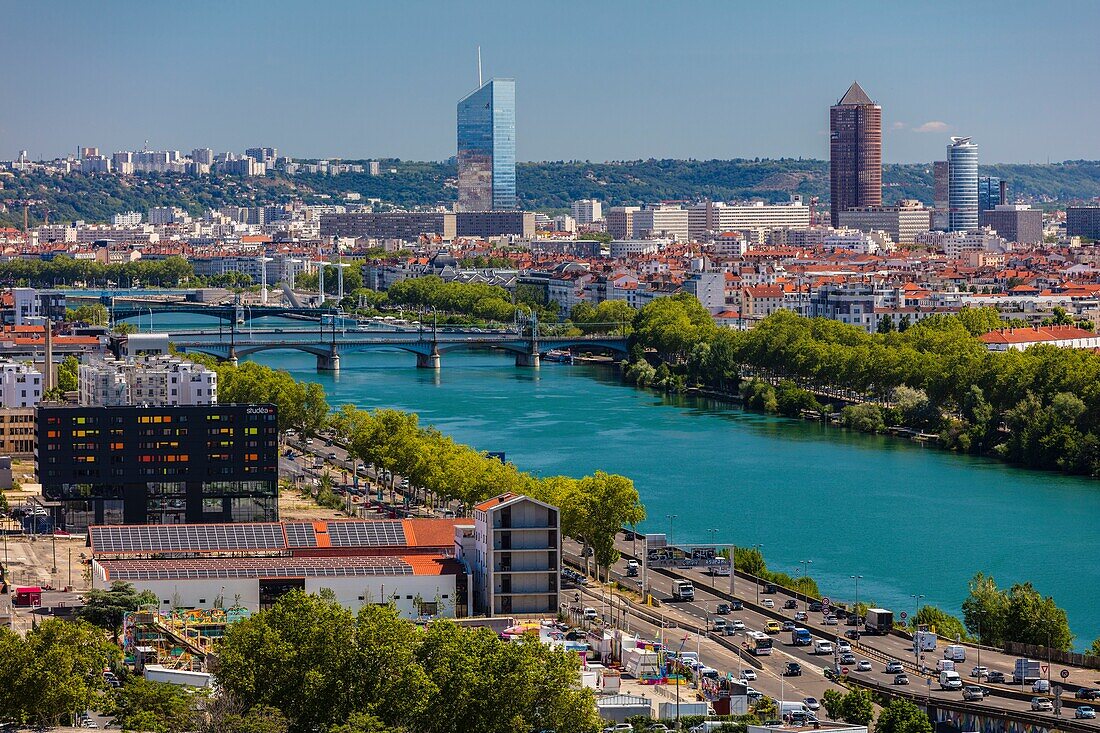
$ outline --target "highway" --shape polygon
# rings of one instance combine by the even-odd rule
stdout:
[[[715,638],[714,633],[695,633],[709,629],[717,604],[728,600],[729,577],[711,577],[699,570],[650,571],[649,586],[662,605],[644,610],[647,616],[663,618],[664,627],[630,608],[623,614],[624,603],[620,596],[609,597],[604,585],[563,587],[562,598],[566,606],[593,607],[605,621],[615,620],[629,632],[654,640],[661,639],[671,649],[698,650],[702,662],[722,672],[739,672],[754,666]],[[848,640],[858,661],[867,659],[873,667],[870,672],[858,672],[853,664],[848,666],[850,680],[886,686],[908,696],[954,703],[962,702],[962,692],[941,690],[932,675],[921,675],[910,641],[897,635],[873,636],[863,635],[858,641]],[[773,635],[773,654],[755,658],[757,679],[747,682],[752,688],[779,700],[800,700],[810,696],[820,699],[826,689],[845,690],[825,677],[824,670],[834,665],[834,655],[815,656],[811,647],[790,645],[790,632]],[[1039,716],[1048,726],[1100,731],[1098,720],[1072,720],[1078,703],[1100,708],[1100,702],[1078,701],[1072,697],[1076,686],[1100,687],[1085,669],[1067,668],[1070,673],[1061,719],[1050,713],[1031,713],[1031,686],[991,685],[968,676],[972,667],[979,663],[975,649],[970,647],[966,661],[956,664],[965,684],[979,684],[994,694],[973,706],[994,715],[1003,710]],[[785,593],[765,594],[757,583],[739,573],[736,581],[737,597],[745,607],[724,617],[727,623],[739,618],[748,630],[763,631],[768,620],[793,621],[796,611],[806,611],[806,599]],[[318,437],[311,446],[297,440],[291,442],[306,456],[320,456],[350,476],[353,466],[339,443],[328,446]],[[640,587],[641,578],[627,577],[627,559],[633,556],[634,544],[620,534],[616,544],[623,556],[611,569],[611,577],[625,587]],[[836,642],[853,626],[825,626],[822,613],[809,613],[807,622],[797,622],[816,638]],[[1011,676],[1014,657],[982,649],[980,664]],[[692,579],[696,596],[694,602],[670,602],[673,576]],[[903,688],[891,685],[895,675],[884,671],[886,661],[901,661],[912,684]],[[568,538],[563,543],[563,558],[575,567],[584,568],[580,545]],[[802,665],[802,676],[785,678],[781,673],[792,660]],[[932,669],[946,642],[941,640],[936,651],[926,653],[925,665]],[[1052,683],[1060,681],[1061,665],[1055,665],[1049,670]],[[737,645],[745,640],[742,634],[722,638]],[[783,609],[788,600],[795,600],[798,609]],[[695,694],[684,687],[682,700]],[[761,605],[770,597],[775,608]],[[336,460],[328,460],[329,453],[336,453]]]
[[[910,641],[897,635],[875,636],[863,635],[858,642],[849,640],[857,660],[867,660],[873,665],[870,672],[857,672],[854,666],[849,666],[849,677],[856,682],[863,680],[882,685],[891,685],[894,675],[884,672],[885,663],[892,659],[902,663],[911,682],[907,690],[933,700],[962,702],[962,692],[940,690],[936,679],[920,674]],[[693,626],[703,626],[718,604],[727,599],[711,591],[712,581],[719,592],[729,590],[729,577],[712,578],[698,570],[673,570],[671,575],[691,579],[695,588],[695,601],[691,603],[670,602],[672,578],[664,572],[650,571],[650,588],[668,615]],[[782,593],[768,595],[753,581],[739,574],[737,581],[737,598],[744,603],[746,609],[724,617],[728,620],[741,619],[749,630],[763,631],[767,620],[793,620],[796,609],[782,609],[787,600],[796,600],[798,610],[806,611],[805,599]],[[976,705],[993,711],[1002,710],[1030,712],[1031,687],[1015,685],[992,685],[969,676],[971,668],[978,663],[974,648],[969,648],[966,662],[958,663],[957,668],[965,684],[979,684],[994,694]],[[775,635],[773,653],[764,666],[773,676],[791,660],[802,663],[805,677],[824,679],[824,668],[833,666],[833,655],[817,656],[812,653],[812,647],[792,647],[789,632]],[[822,613],[811,613],[807,622],[797,624],[809,630],[814,638],[836,642],[845,631],[854,627],[824,625]],[[611,576],[628,586],[640,586],[640,578],[626,578],[626,557],[630,556],[634,544],[620,536],[617,545],[624,556],[613,568]],[[1011,677],[1013,657],[982,650],[981,664]],[[1063,709],[1061,724],[1065,728],[1065,717],[1071,718],[1078,703],[1098,707],[1100,703],[1074,700],[1072,686],[1062,699]],[[1086,669],[1070,668],[1071,680],[1087,686],[1100,686],[1088,678]],[[945,643],[941,640],[936,651],[926,653],[925,664],[933,669]],[[565,548],[575,562],[580,562],[580,546],[568,539]],[[1061,665],[1056,665],[1050,670],[1052,683],[1060,681]],[[1098,720],[1077,720],[1077,724],[1100,730]],[[769,597],[775,607],[771,609],[756,604],[758,590],[761,603]],[[1060,723],[1054,713],[1036,713],[1054,724]],[[717,667],[722,671],[737,668]],[[771,689],[757,688],[772,694]]]

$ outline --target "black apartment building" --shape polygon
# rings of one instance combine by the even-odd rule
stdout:
[[[56,528],[78,533],[95,524],[160,524],[276,521],[278,476],[277,409],[274,405],[229,404],[163,407],[129,406],[105,407],[41,406],[37,411],[36,466],[46,506],[51,509]]]

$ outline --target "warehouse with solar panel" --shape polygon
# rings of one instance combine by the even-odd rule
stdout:
[[[420,518],[399,520],[338,520],[258,523],[92,526],[88,531],[93,587],[106,589],[119,580],[156,594],[160,611],[232,607],[254,612],[272,606],[283,594],[297,589],[311,594],[330,589],[341,604],[355,611],[363,605],[392,603],[408,619],[468,616],[472,607],[472,592],[462,554],[471,551],[473,520]]]

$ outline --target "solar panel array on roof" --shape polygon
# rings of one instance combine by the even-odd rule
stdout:
[[[285,529],[288,548],[294,548],[317,547],[318,545],[316,534],[312,523],[300,522],[291,522],[284,525]]]
[[[336,547],[356,547],[360,546],[375,547],[385,546],[390,547],[403,546],[407,545],[403,524],[399,521],[331,521],[327,523],[331,546]]]
[[[259,558],[243,559],[209,558],[182,560],[110,560],[100,561],[112,580],[130,580],[134,581],[224,578],[312,577],[388,576],[414,575],[414,569],[401,559],[390,557],[370,557],[338,558]]]
[[[89,528],[93,553],[134,553],[275,550],[287,549],[281,524],[275,523],[257,523],[251,524],[172,525],[144,525],[98,526]]]

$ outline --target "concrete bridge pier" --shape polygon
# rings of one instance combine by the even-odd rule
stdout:
[[[327,355],[318,354],[316,358],[317,364],[317,371],[336,372],[340,372],[340,357],[338,353],[334,352]]]
[[[540,368],[540,356],[537,350],[530,352],[521,352],[516,354],[515,365],[518,367],[525,367]]]
[[[433,346],[431,352],[427,354],[416,353],[417,359],[416,364],[417,368],[439,370],[441,366],[440,354],[437,349]]]
[[[236,368],[239,364],[239,360],[236,354],[235,350],[231,349],[228,353],[226,361]]]

